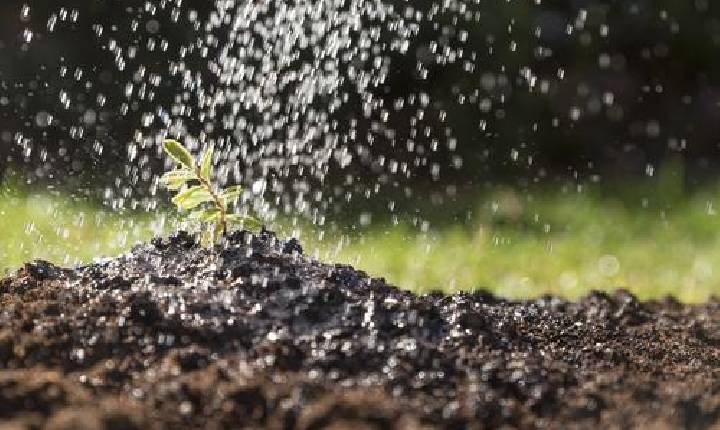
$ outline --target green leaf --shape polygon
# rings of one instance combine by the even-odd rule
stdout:
[[[195,162],[192,156],[188,150],[179,142],[175,140],[170,139],[166,139],[163,144],[163,148],[167,154],[171,157],[177,162],[182,165],[193,170],[195,169]]]
[[[173,203],[181,209],[185,209],[187,210],[192,209],[203,203],[213,201],[212,196],[205,187],[197,185],[189,188],[177,194],[172,200]]]
[[[247,227],[258,227],[262,226],[262,222],[255,218],[238,214],[228,214],[226,217],[226,221],[231,224],[241,224]]]
[[[189,217],[198,220],[202,222],[213,222],[218,220],[220,216],[220,209],[212,207],[214,208],[196,210],[190,213]]]
[[[175,191],[180,189],[185,185],[186,181],[182,180],[174,180],[170,181],[164,182],[165,187],[171,190]]]
[[[225,188],[221,196],[226,202],[228,204],[233,202],[241,195],[242,191],[242,187],[238,185],[230,186]]]
[[[202,156],[200,167],[200,174],[204,179],[209,180],[211,176],[212,170],[212,164],[214,149],[213,145],[210,145],[205,151]]]
[[[196,179],[195,174],[191,171],[187,169],[178,169],[176,170],[168,171],[159,179],[162,181],[175,180],[179,180],[181,179],[186,181]]]
[[[181,188],[185,183],[191,180],[196,179],[195,175],[190,171],[186,169],[180,169],[167,172],[160,178],[160,182],[168,188],[172,190],[176,190]]]

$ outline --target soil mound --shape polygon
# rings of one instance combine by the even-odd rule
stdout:
[[[138,247],[121,257],[74,269],[65,269],[40,261],[26,264],[17,274],[0,282],[0,421],[11,427],[88,428],[347,428],[486,428],[490,427],[553,428],[718,428],[720,424],[720,302],[688,306],[670,300],[641,302],[627,292],[593,293],[575,303],[551,297],[525,301],[508,301],[483,292],[419,296],[391,286],[349,266],[324,264],[303,256],[298,241],[282,241],[269,231],[259,233],[237,232],[227,237],[225,245],[210,252],[185,232]]]

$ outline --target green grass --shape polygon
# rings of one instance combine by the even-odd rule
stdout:
[[[326,228],[321,241],[319,230],[308,228],[297,230],[308,251],[322,260],[348,263],[402,287],[418,291],[443,290],[448,292],[485,288],[506,296],[523,297],[552,293],[575,298],[591,289],[627,288],[644,298],[673,294],[684,301],[695,302],[720,294],[720,217],[714,213],[720,192],[713,189],[687,197],[645,190],[624,193],[621,198],[591,192],[575,193],[536,193],[531,196],[506,190],[473,199],[478,202],[463,222],[443,222],[442,215],[423,233],[409,222],[390,223],[380,222],[363,229],[345,228]],[[42,258],[64,264],[92,261],[95,257],[115,255],[126,250],[133,244],[173,227],[164,214],[117,213],[59,194],[40,194],[16,189],[0,194],[0,270],[16,268],[29,259]],[[271,227],[287,232],[292,231],[288,222]],[[662,195],[664,199],[653,200],[643,196]]]
[[[89,262],[98,257],[117,255],[129,249],[134,243],[144,240],[164,229],[164,217],[138,213],[117,212],[57,193],[34,193],[27,190],[9,189],[0,190],[0,273],[20,267],[24,262],[34,259],[44,259],[66,265],[73,265],[84,262]]]
[[[531,201],[518,194],[507,191],[491,196],[474,211],[471,221],[455,225],[445,225],[420,234],[406,224],[388,228],[377,228],[361,234],[340,235],[329,234],[329,239],[313,244],[320,259],[351,263],[377,276],[383,276],[395,284],[417,291],[440,290],[448,291],[469,290],[482,287],[508,297],[526,297],[549,293],[576,298],[592,289],[609,290],[621,287],[629,289],[643,298],[657,297],[672,294],[687,302],[705,301],[710,296],[720,294],[720,219],[713,207],[720,196],[718,192],[699,193],[691,197],[655,201],[638,196],[643,195],[638,189],[636,199],[631,192],[622,200],[590,192],[579,194],[541,194]],[[338,244],[338,237],[343,238],[341,246],[331,247],[327,244]]]

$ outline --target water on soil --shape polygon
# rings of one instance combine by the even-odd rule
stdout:
[[[116,259],[75,269],[63,269],[39,260],[1,281],[2,307],[0,321],[0,392],[4,400],[0,416],[6,423],[38,427],[49,423],[59,428],[179,428],[265,427],[270,428],[482,428],[503,426],[529,428],[705,428],[720,423],[720,302],[685,306],[672,300],[640,302],[628,292],[594,293],[575,303],[552,297],[528,301],[508,301],[483,292],[416,296],[347,266],[324,264],[304,256],[298,241],[282,241],[266,230],[258,235],[237,231],[212,251],[197,245],[192,236],[182,233],[141,246]]]

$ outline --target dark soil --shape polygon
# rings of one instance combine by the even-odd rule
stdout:
[[[39,261],[25,265],[16,275],[0,282],[0,422],[10,427],[91,428],[216,428],[239,427],[300,428],[536,428],[720,428],[720,301],[688,306],[670,300],[641,302],[627,292],[593,293],[576,303],[550,297],[526,301],[508,301],[483,292],[420,296],[392,287],[348,266],[324,264],[303,256],[299,243],[279,241],[272,233],[237,233],[227,238],[226,247],[210,252],[183,233],[142,246],[114,260],[70,270]]]

